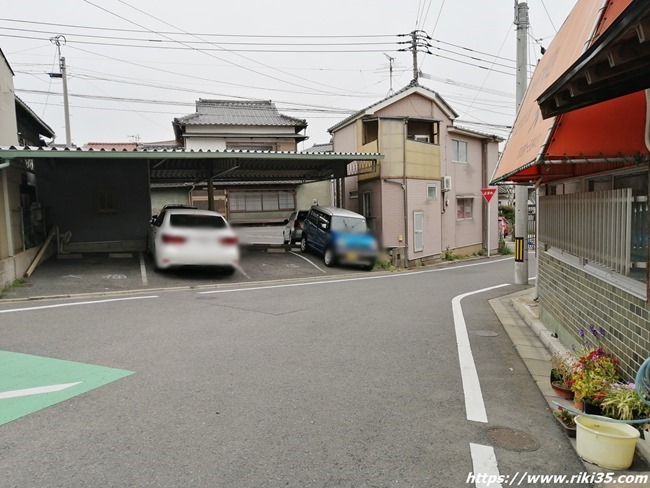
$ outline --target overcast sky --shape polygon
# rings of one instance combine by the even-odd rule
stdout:
[[[412,55],[399,51],[411,37],[401,36],[419,28],[430,36],[431,54],[419,54],[420,69],[434,79],[420,79],[421,84],[438,92],[460,114],[458,125],[504,136],[515,115],[515,55],[514,0],[328,0],[299,2],[282,0],[211,1],[125,0],[61,0],[55,4],[45,0],[3,1],[0,24],[0,45],[16,74],[14,81],[16,93],[55,130],[59,144],[65,142],[61,79],[51,79],[47,73],[58,71],[56,47],[49,38],[62,33],[68,41],[60,47],[68,65],[72,140],[78,146],[90,141],[117,142],[138,139],[144,142],[173,139],[172,118],[192,113],[197,98],[274,100],[282,113],[308,120],[306,147],[330,141],[327,129],[350,114],[383,98],[390,92],[389,57],[394,58],[392,84],[396,91],[412,80]],[[530,15],[529,58],[531,72],[540,55],[540,46],[548,47],[576,0],[529,0]]]

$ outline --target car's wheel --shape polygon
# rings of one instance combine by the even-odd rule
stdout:
[[[370,271],[374,269],[375,262],[374,260],[362,266],[362,268],[363,270]]]
[[[307,238],[303,236],[301,240],[300,245],[301,252],[305,253],[309,251],[308,250]]]
[[[332,248],[327,248],[323,256],[323,259],[325,266],[330,267],[336,265],[335,261],[336,261],[334,252]]]

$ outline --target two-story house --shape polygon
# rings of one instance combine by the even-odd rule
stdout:
[[[298,143],[308,138],[304,133],[307,126],[307,121],[280,114],[272,100],[243,101],[198,99],[195,113],[174,119],[173,124],[176,139],[179,145],[187,150],[236,151],[255,151],[296,152]],[[291,182],[281,181],[283,175],[279,171],[277,180],[258,181],[254,179],[237,181],[220,181],[219,174],[213,178],[216,203],[215,208],[225,214],[230,221],[235,223],[254,222],[281,222],[295,209],[307,209],[315,200],[324,205],[331,203],[331,184],[327,181],[311,183],[300,181]],[[194,205],[205,206],[207,199],[207,190],[199,185],[190,193],[190,200]]]
[[[482,198],[481,188],[485,187],[497,163],[499,137],[457,127],[453,124],[458,115],[436,92],[416,84],[411,84],[396,93],[365,108],[330,128],[335,152],[378,152],[385,156],[375,171],[347,179],[338,189],[344,196],[344,206],[366,216],[375,234],[384,248],[400,254],[401,261],[414,264],[438,260],[447,252],[467,254],[497,249],[497,199],[489,207]],[[488,236],[488,218],[492,223]]]

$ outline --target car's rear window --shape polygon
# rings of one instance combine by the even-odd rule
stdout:
[[[220,229],[228,227],[226,222],[221,216],[205,215],[173,214],[175,215],[170,215],[170,226],[174,227],[189,228],[199,228]]]
[[[297,216],[297,220],[305,220],[307,216],[308,212],[309,211],[299,211]]]

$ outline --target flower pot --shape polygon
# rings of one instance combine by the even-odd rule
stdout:
[[[630,467],[633,461],[636,443],[640,435],[638,430],[626,424],[608,421],[605,417],[597,418],[578,416],[574,419],[577,427],[576,436],[576,447],[578,455],[586,461],[608,469],[626,469]]]
[[[584,412],[584,403],[582,400],[578,401],[577,402],[574,398],[574,407],[578,410]]]
[[[602,410],[600,405],[591,402],[591,401],[587,400],[583,400],[584,411],[586,414],[595,415],[603,415]]]
[[[560,418],[556,417],[555,417],[562,429],[568,437],[575,438],[576,436],[576,427],[571,427],[565,424]]]
[[[574,396],[574,392],[571,389],[564,387],[560,381],[555,381],[551,383],[552,388],[559,397],[569,400],[573,400]]]

